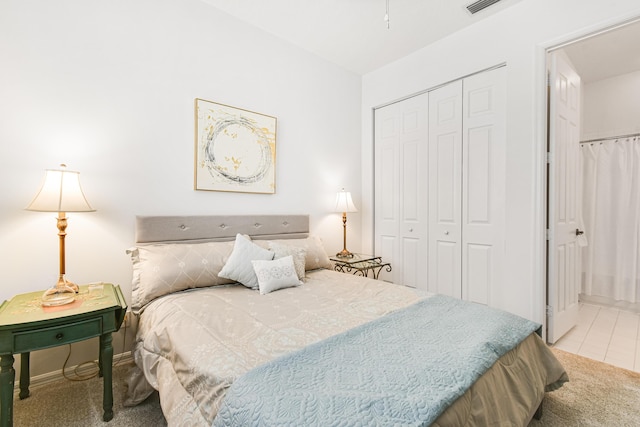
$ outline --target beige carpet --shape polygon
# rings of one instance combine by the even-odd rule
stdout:
[[[121,427],[162,427],[167,425],[161,410],[157,392],[141,404],[135,407],[123,407],[122,403],[126,387],[124,380],[126,374],[132,365],[124,364],[113,368],[114,419],[107,423],[102,421],[103,412],[102,407],[103,385],[102,378],[95,377],[89,380],[80,382],[64,380],[51,384],[31,389],[31,394],[29,398],[22,400],[14,397],[14,427],[39,427],[43,426],[58,427]]]
[[[607,427],[640,426],[640,374],[624,370],[554,349],[555,353],[569,374],[570,381],[558,390],[547,394],[544,403],[543,420],[531,422],[529,427],[541,427],[603,426]],[[94,426],[109,427],[124,426],[147,427],[158,427],[167,426],[160,408],[157,394],[152,395],[148,400],[133,408],[122,407],[122,401],[126,386],[123,379],[131,365],[114,367],[114,419],[108,423],[102,423],[102,380],[97,378],[82,382],[63,381],[31,390],[31,397],[22,401],[14,399],[14,427],[42,426],[89,427]]]
[[[558,390],[547,394],[543,406],[543,418],[539,421],[534,420],[530,423],[530,427],[547,426],[553,427],[558,426],[566,427],[577,426],[604,426],[609,427],[640,426],[640,374],[555,349],[552,350],[564,366],[569,376],[570,382],[565,384]]]

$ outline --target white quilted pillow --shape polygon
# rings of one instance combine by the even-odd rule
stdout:
[[[272,260],[275,253],[257,245],[241,234],[237,234],[233,250],[227,261],[217,276],[233,280],[251,289],[259,289],[258,281],[251,261],[256,260]]]
[[[295,270],[292,256],[291,255],[271,261],[255,260],[252,263],[259,285],[260,294],[264,295],[277,290],[301,285],[303,283],[299,280]]]

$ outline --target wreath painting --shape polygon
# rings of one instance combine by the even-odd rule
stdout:
[[[275,194],[275,170],[276,118],[270,116],[196,98],[195,103],[196,129],[195,165],[195,190],[202,190],[260,193]]]

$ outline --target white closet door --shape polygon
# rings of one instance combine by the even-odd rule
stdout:
[[[504,243],[506,153],[506,68],[502,67],[491,71],[478,74],[464,79],[463,88],[462,190],[462,299],[492,306],[491,289],[500,289],[502,281]]]
[[[462,81],[457,81],[429,93],[429,187],[428,191],[429,207],[429,228],[428,291],[461,298],[461,205],[462,119]]]
[[[427,119],[428,95],[424,94],[375,110],[375,204],[376,254],[391,262],[393,269],[391,274],[383,273],[380,278],[409,286],[426,289],[427,253],[427,192],[428,188],[427,163]]]
[[[503,281],[506,168],[506,68],[502,67],[454,82],[425,94],[376,110],[375,117],[375,244],[377,254],[392,262],[393,274],[382,277],[395,282],[492,306],[492,289],[500,289]]]

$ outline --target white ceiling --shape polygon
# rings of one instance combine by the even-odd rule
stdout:
[[[564,48],[581,77],[583,82],[587,83],[636,71],[640,71],[640,22],[636,22],[586,39],[572,44]]]
[[[471,16],[465,7],[476,0],[389,0],[390,29],[385,25],[386,0],[201,0],[239,19],[279,37],[358,74],[364,74],[405,56],[505,8],[522,0],[503,0]]]
[[[238,19],[261,29],[356,73],[364,74],[403,57],[446,36],[515,4],[522,0],[503,0],[474,15],[466,11],[466,6],[476,0],[389,0],[390,29],[383,20],[386,10],[386,0],[201,0]],[[563,47],[586,83],[640,70],[640,21]]]

